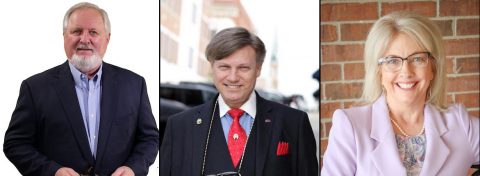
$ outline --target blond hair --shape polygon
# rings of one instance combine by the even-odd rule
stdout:
[[[427,18],[411,12],[394,12],[383,17],[375,22],[368,35],[365,45],[364,52],[365,74],[365,78],[363,86],[363,91],[360,104],[371,104],[379,98],[383,92],[381,82],[380,67],[377,61],[385,53],[388,46],[394,37],[400,33],[405,34],[413,39],[434,57],[432,67],[434,78],[431,82],[426,95],[427,99],[426,102],[432,104],[440,110],[446,110],[447,106],[446,97],[446,90],[445,85],[446,81],[445,66],[445,57],[441,34],[437,25]]]

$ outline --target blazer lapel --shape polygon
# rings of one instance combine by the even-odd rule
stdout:
[[[426,140],[427,142],[426,150],[426,154],[423,166],[420,175],[437,175],[438,171],[439,171],[446,160],[450,152],[450,150],[442,139],[442,135],[446,133],[448,130],[446,126],[441,119],[442,115],[432,105],[428,104],[425,107],[424,114],[425,120],[424,120]]]
[[[192,122],[191,123],[192,132],[191,137],[192,135],[192,171],[191,175],[197,175],[201,173],[202,169],[203,159],[205,152],[207,149],[206,143],[211,120],[213,112],[215,108],[215,114],[213,117],[219,124],[219,108],[217,103],[218,94],[211,99],[209,103],[204,105],[197,113],[195,117],[189,118]],[[210,152],[216,152],[214,151],[207,151]],[[200,124],[197,123],[200,122]]]
[[[385,97],[381,96],[372,106],[372,121],[371,132],[370,137],[377,141],[377,146],[373,151],[371,157],[374,164],[381,174],[382,175],[406,175],[406,171],[401,161],[399,156],[396,142],[395,137],[389,118],[388,108],[387,107]]]
[[[115,71],[109,64],[103,63],[102,78],[101,83],[102,85],[100,106],[101,110],[99,129],[98,134],[99,138],[98,138],[96,158],[98,161],[102,161],[103,155],[105,153],[106,145],[112,124],[113,120],[115,119],[117,110],[116,109],[118,95],[117,90],[117,80],[115,75]]]
[[[257,101],[257,114],[255,118],[256,134],[256,156],[255,175],[263,175],[263,171],[265,163],[266,158],[269,150],[270,144],[272,137],[272,125],[275,124],[275,119],[272,115],[272,108],[266,104],[268,103],[266,100],[259,96],[257,92],[255,92]],[[271,121],[266,122],[267,118]]]
[[[75,84],[70,71],[68,61],[62,64],[58,73],[55,77],[56,77],[55,83],[53,85],[57,93],[63,108],[65,112],[65,115],[69,122],[75,138],[79,145],[80,150],[82,154],[91,165],[94,163],[94,159],[91,153],[87,139],[86,129],[85,128],[78,100],[75,89]]]

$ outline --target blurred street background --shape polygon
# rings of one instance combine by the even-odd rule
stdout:
[[[225,28],[239,26],[246,28],[260,37],[266,45],[267,53],[263,64],[261,76],[257,80],[256,89],[264,98],[302,110],[308,113],[318,146],[319,126],[319,104],[318,100],[319,86],[319,78],[318,74],[320,41],[319,34],[319,1],[304,0],[294,1],[283,1],[265,0],[261,1],[249,0],[161,0],[160,47],[161,45],[160,74],[160,131],[164,126],[166,121],[169,116],[205,102],[218,92],[212,82],[210,64],[205,57],[205,49],[210,40],[216,33]]]

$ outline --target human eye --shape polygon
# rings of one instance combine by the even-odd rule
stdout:
[[[388,57],[385,59],[385,63],[389,65],[397,65],[401,63],[401,59],[394,57]]]
[[[239,69],[243,71],[247,71],[250,70],[250,67],[246,66],[241,66]]]
[[[413,55],[408,58],[409,62],[416,64],[422,64],[426,63],[428,58],[428,54],[426,53],[418,53]]]
[[[220,68],[218,69],[224,71],[229,69],[229,66],[225,65],[221,65],[217,67]]]
[[[81,34],[81,30],[79,29],[75,29],[70,32],[70,33],[74,35],[80,35]]]
[[[90,35],[94,36],[98,35],[98,32],[96,31],[89,31]]]

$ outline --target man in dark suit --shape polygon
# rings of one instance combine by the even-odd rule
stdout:
[[[163,141],[160,151],[160,176],[181,176],[225,174],[238,175],[284,175],[288,176],[297,175],[318,175],[318,162],[316,158],[316,146],[314,136],[306,113],[262,98],[254,90],[256,80],[260,73],[266,51],[263,42],[255,35],[243,28],[237,27],[223,30],[216,34],[207,47],[206,56],[212,67],[214,84],[220,93],[209,102],[175,115],[168,119]]]
[[[68,61],[60,65],[22,81],[18,101],[8,128],[5,135],[4,152],[8,159],[12,162],[22,175],[42,176],[107,175],[120,176],[147,175],[149,166],[154,162],[158,151],[159,139],[159,133],[151,110],[144,78],[128,70],[106,63],[102,61],[110,38],[110,23],[106,12],[94,4],[86,3],[79,3],[70,8],[67,12],[64,19],[64,46]]]

